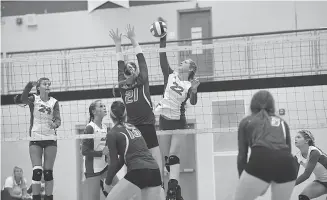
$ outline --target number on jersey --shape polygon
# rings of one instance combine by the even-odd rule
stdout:
[[[140,131],[135,127],[129,124],[125,124],[126,129],[131,139],[138,138],[136,137],[140,137],[142,136]]]
[[[138,100],[138,88],[135,88],[131,90],[127,90],[125,93],[125,103],[128,104],[135,102],[139,101]]]
[[[41,108],[37,111],[44,113],[47,113],[49,116],[51,113],[51,108],[41,104],[40,107]]]
[[[173,82],[174,85],[170,87],[172,90],[181,96],[182,96],[182,92],[184,91],[184,88],[180,86],[175,82]]]

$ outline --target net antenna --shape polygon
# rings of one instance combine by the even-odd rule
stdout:
[[[112,91],[113,98],[114,97],[116,97],[116,93],[115,90],[116,92],[116,87],[117,87],[119,88],[121,84],[122,84],[126,81],[124,80],[122,81],[121,81],[116,84],[114,84]],[[127,52],[129,50],[130,46],[128,45],[123,45],[121,46],[122,52],[122,53]],[[125,64],[128,60],[128,56],[127,54],[123,54],[124,58],[124,59]]]

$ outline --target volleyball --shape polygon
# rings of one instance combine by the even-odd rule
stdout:
[[[151,24],[150,30],[151,34],[155,37],[160,37],[160,38],[164,37],[167,33],[167,26],[165,22],[161,21],[155,21],[155,22]]]

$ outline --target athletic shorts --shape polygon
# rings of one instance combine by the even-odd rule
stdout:
[[[318,180],[314,180],[314,182],[320,183],[322,185],[327,189],[327,182],[323,182]]]
[[[139,129],[147,145],[148,149],[151,149],[155,147],[159,146],[159,144],[156,132],[155,125],[151,124],[143,124],[141,125],[136,125],[135,127]]]
[[[185,117],[180,118],[182,119],[176,120],[171,120],[167,119],[161,115],[160,114],[159,122],[159,126],[160,130],[169,130],[186,129],[187,127],[187,125]]]
[[[29,146],[35,145],[41,147],[41,148],[45,148],[49,146],[57,146],[57,141],[55,140],[44,140],[42,141],[30,141]]]
[[[282,150],[275,150],[269,149],[265,147],[254,147],[251,149],[251,153],[249,161],[246,166],[245,171],[250,174],[268,183],[272,182],[279,183],[284,183],[296,180],[297,176],[297,166],[295,161],[293,157],[289,152]]]
[[[149,187],[154,187],[161,186],[162,184],[160,170],[158,169],[137,169],[127,172],[127,173],[124,178],[135,185],[141,189],[143,189]]]

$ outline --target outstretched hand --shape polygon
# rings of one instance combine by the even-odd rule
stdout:
[[[161,21],[167,23],[166,20],[165,21],[162,17],[158,17],[158,21]]]
[[[131,26],[129,23],[126,28],[126,37],[131,40],[134,39],[135,39],[135,38],[136,34],[135,36],[134,26]]]
[[[200,82],[197,78],[193,78],[195,79],[191,80],[191,85],[192,89],[197,89],[200,84]]]
[[[109,34],[110,36],[113,40],[115,44],[121,44],[121,38],[122,34],[120,32],[119,34],[118,27],[115,32],[113,29],[109,31]]]

